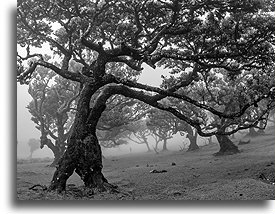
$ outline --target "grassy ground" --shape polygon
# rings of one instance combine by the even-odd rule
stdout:
[[[161,153],[157,155],[153,153],[148,153],[140,155],[132,154],[104,159],[104,174],[110,183],[117,185],[119,193],[96,193],[84,188],[80,178],[74,173],[67,182],[68,187],[66,193],[58,194],[54,192],[47,192],[38,187],[34,190],[29,190],[34,184],[48,185],[54,172],[54,168],[46,167],[51,162],[27,163],[21,163],[17,165],[17,198],[20,200],[262,200],[275,199],[274,176],[274,168],[275,144],[274,127],[266,131],[269,135],[252,138],[250,144],[240,145],[241,153],[227,156],[215,157],[212,154],[218,151],[218,144],[213,144],[202,147],[198,152],[171,152]],[[163,173],[149,173],[153,169],[168,171]],[[263,175],[269,180],[262,179]]]

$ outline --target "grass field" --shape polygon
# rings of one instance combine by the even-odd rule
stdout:
[[[28,189],[36,184],[49,185],[55,169],[46,166],[51,162],[19,162],[17,165],[17,199],[20,200],[262,200],[275,199],[274,176],[275,136],[273,127],[266,131],[268,135],[252,138],[250,144],[240,145],[239,149],[243,152],[233,155],[216,157],[212,155],[218,151],[218,144],[212,144],[202,147],[199,151],[193,152],[168,152],[157,154],[153,153],[135,154],[104,158],[104,174],[109,182],[118,186],[118,192],[110,192],[98,193],[84,188],[80,178],[75,174],[68,179],[67,186],[67,192],[60,194],[44,191],[38,187],[32,191]],[[153,169],[168,171],[163,173],[150,173]],[[264,176],[269,180],[263,179]]]

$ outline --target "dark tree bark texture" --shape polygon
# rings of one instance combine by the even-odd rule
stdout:
[[[106,190],[107,188],[112,186],[107,182],[107,179],[103,176],[102,171],[102,155],[101,148],[95,133],[96,125],[99,118],[102,112],[104,111],[105,103],[100,103],[91,110],[90,111],[89,101],[93,93],[94,89],[90,85],[86,85],[82,91],[80,98],[75,121],[72,133],[68,141],[67,149],[59,161],[57,168],[50,185],[49,190],[56,190],[59,192],[64,191],[66,187],[66,182],[68,178],[72,175],[74,171],[80,176],[86,187],[93,188],[102,191]]]
[[[197,145],[196,138],[194,137],[190,137],[188,138],[190,142],[187,152],[192,151],[194,151],[199,150],[199,146]]]
[[[151,152],[152,151],[150,147],[148,142],[146,141],[145,143],[147,148],[147,152]]]
[[[167,139],[164,139],[163,142],[163,146],[162,151],[168,151],[167,146]]]
[[[192,151],[194,151],[199,150],[199,146],[197,144],[197,134],[198,136],[196,129],[194,132],[194,136],[193,134],[193,130],[190,131],[192,131],[192,135],[191,133],[188,133],[186,137],[188,138],[190,142],[187,152]]]
[[[240,152],[237,146],[230,140],[228,136],[224,135],[216,135],[216,137],[220,146],[220,148],[219,152],[218,152],[214,154],[215,156],[226,155],[230,155],[235,154]]]

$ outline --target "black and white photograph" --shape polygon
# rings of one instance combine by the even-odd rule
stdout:
[[[16,201],[38,203],[42,201],[114,201],[146,201],[150,202],[161,201],[223,201],[262,201],[275,200],[275,157],[275,77],[274,73],[275,49],[274,31],[275,15],[274,0],[18,0],[13,14],[16,26],[16,72],[16,135],[14,144],[16,160],[14,166],[16,183],[14,188]]]

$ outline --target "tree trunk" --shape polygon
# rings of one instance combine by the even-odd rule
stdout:
[[[106,190],[105,186],[106,180],[102,173],[102,156],[101,149],[96,136],[91,134],[86,136],[83,140],[79,139],[75,139],[71,138],[69,142],[68,147],[64,154],[61,158],[58,163],[57,169],[54,175],[49,190],[58,190],[59,192],[65,190],[66,186],[66,182],[68,178],[72,175],[74,171],[80,176],[84,183],[86,187],[95,188],[101,191]]]
[[[255,136],[259,135],[255,130],[255,128],[251,127],[250,129],[249,127],[249,131],[247,135],[248,136]]]
[[[186,137],[189,139],[190,143],[189,147],[188,148],[187,152],[192,151],[194,151],[199,150],[199,146],[197,144],[197,134],[198,136],[196,129],[195,131],[195,135],[191,135],[189,132]]]
[[[54,161],[48,166],[53,167],[57,167],[55,166],[59,163],[58,162],[65,150],[65,140],[56,139],[58,140],[55,141],[55,146],[52,142],[52,141],[45,136],[42,136],[41,139],[42,146],[47,145],[48,148],[53,152],[54,156]]]
[[[92,85],[85,85],[83,88],[78,102],[77,111],[71,135],[68,140],[67,149],[60,159],[50,185],[49,190],[56,190],[59,192],[64,191],[66,187],[66,180],[72,175],[74,171],[80,176],[86,187],[93,188],[100,191],[104,191],[107,187],[112,187],[102,173],[102,154],[100,145],[96,136],[96,125],[101,115],[105,108],[105,103],[98,102],[90,110],[90,101],[91,97],[94,92]]]
[[[151,152],[152,151],[149,146],[148,142],[145,142],[147,148],[147,152]]]
[[[167,146],[167,139],[164,139],[163,142],[163,147],[162,151],[168,151]]]
[[[156,141],[155,148],[156,152],[158,149],[158,145],[160,141]]]
[[[218,156],[221,155],[228,155],[235,154],[240,152],[237,146],[230,140],[228,136],[224,135],[216,135],[216,137],[220,146],[220,148],[219,152],[215,153],[214,155]]]
[[[265,125],[263,121],[260,121],[259,123],[259,127],[260,127],[258,131],[256,132],[260,135],[264,135],[265,134],[264,125]]]
[[[34,152],[30,152],[29,159],[32,159],[33,153]]]
[[[213,143],[212,138],[212,136],[211,136],[206,140],[208,140],[208,144],[212,144]]]
[[[58,151],[54,152],[54,158],[53,162],[48,166],[52,167],[56,167],[57,166],[60,159],[63,153],[64,152],[56,152]]]

